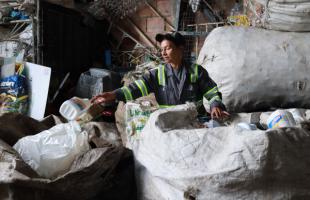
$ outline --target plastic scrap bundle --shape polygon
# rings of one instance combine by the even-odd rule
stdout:
[[[277,200],[300,199],[310,199],[310,179],[309,175],[310,154],[308,150],[310,146],[310,134],[309,121],[301,122],[300,127],[281,128],[271,129],[267,131],[261,130],[243,130],[236,126],[240,117],[228,127],[206,128],[196,129],[191,125],[197,114],[195,109],[189,105],[180,105],[173,108],[161,109],[153,113],[138,138],[131,140],[132,147],[136,160],[136,171],[139,199],[149,200],[153,199],[162,200],[167,199],[176,200],[180,199],[227,200],[236,199],[240,200],[257,199],[273,199]],[[252,114],[244,114],[243,119]]]
[[[83,134],[73,121],[66,125],[61,123],[56,126],[52,123],[56,120],[44,120],[44,122],[34,122],[34,120],[20,114],[16,118],[9,117],[16,121],[6,121],[9,128],[11,123],[15,125],[15,129],[9,129],[10,133],[0,132],[0,197],[17,200],[44,199],[91,199],[104,192],[109,193],[109,189],[113,188],[115,176],[115,169],[119,162],[123,153],[123,149],[115,127],[103,122],[90,122],[84,125],[83,129],[88,132]],[[22,137],[22,133],[35,134],[34,130],[41,131],[43,126],[48,129],[38,134],[21,138],[15,147],[21,154],[21,155],[5,142],[10,135],[14,135]],[[11,114],[7,114],[0,117],[0,122],[7,118]],[[89,148],[88,142],[90,143],[92,148]],[[124,191],[124,195],[129,194]],[[19,123],[16,124],[17,119]]]
[[[247,14],[251,21],[251,24],[257,27],[261,27],[274,30],[287,31],[310,31],[310,2],[306,0],[245,0],[244,4]]]
[[[128,140],[131,139],[133,136],[137,138],[143,129],[151,113],[157,109],[158,109],[158,105],[156,101],[155,96],[152,94],[147,96],[138,98],[132,102],[126,104],[122,102],[119,103],[115,114],[116,125],[122,139],[123,145],[127,147],[129,144]]]
[[[37,134],[32,136],[23,137],[15,144],[13,148],[18,151],[21,156],[25,162],[31,166],[40,176],[47,178],[54,178],[62,174],[67,171],[75,158],[87,152],[90,148],[88,142],[88,136],[87,132],[82,132],[81,128],[76,121],[72,121],[72,122],[64,124],[60,124],[55,126],[50,129]]]
[[[238,112],[250,112],[260,110],[268,110],[271,108],[289,108],[293,107],[304,108],[310,108],[310,95],[309,78],[310,70],[308,57],[310,50],[310,36],[308,33],[282,32],[256,28],[230,27],[222,27],[213,30],[207,37],[199,55],[197,62],[203,66],[208,72],[210,76],[218,85],[223,96],[223,100],[229,111]]]

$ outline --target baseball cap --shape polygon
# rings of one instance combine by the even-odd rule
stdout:
[[[185,44],[185,40],[183,36],[184,35],[182,35],[178,32],[174,31],[174,32],[163,34],[157,34],[155,37],[156,41],[158,42],[162,42],[164,40],[168,40],[172,42],[177,46],[184,46]]]

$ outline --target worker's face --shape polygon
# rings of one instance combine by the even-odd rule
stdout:
[[[161,54],[163,58],[166,63],[178,63],[182,60],[183,48],[182,46],[178,47],[172,42],[168,40],[163,40],[160,45],[161,47]]]

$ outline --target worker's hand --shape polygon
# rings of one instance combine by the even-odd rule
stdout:
[[[98,95],[93,97],[91,100],[92,103],[97,104],[106,103],[114,101],[116,98],[116,94],[113,92],[106,92],[102,93]]]
[[[224,111],[219,107],[213,107],[211,111],[211,117],[212,119],[216,118],[221,119],[227,117],[231,116],[230,115],[228,112]]]

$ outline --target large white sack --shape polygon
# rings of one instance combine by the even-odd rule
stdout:
[[[218,84],[219,88],[223,95],[223,100],[229,110],[239,112],[247,112],[267,109],[273,107],[277,107],[284,108],[288,107],[305,108],[310,108],[310,61],[309,57],[310,49],[310,34],[306,33],[284,32],[273,31],[255,28],[233,27],[222,27],[213,30],[206,39],[199,55],[197,62],[207,69],[211,78]]]
[[[251,20],[251,24],[257,27],[263,27],[268,29],[284,31],[310,31],[310,0],[245,0],[245,7],[247,14]]]
[[[148,200],[175,200],[186,199],[185,197],[194,197],[187,199],[206,200],[229,200],[236,199],[240,200],[259,199],[285,200],[292,199],[310,199],[310,150],[310,132],[300,128],[286,128],[269,131],[243,131],[234,127],[222,127],[211,129],[192,129],[191,123],[195,117],[196,112],[192,107],[181,105],[174,108],[162,109],[152,113],[138,140],[136,139],[133,145],[133,150],[136,161],[136,171],[139,199]]]
[[[88,135],[86,131],[82,131],[80,126],[75,120],[70,122],[56,125],[49,129],[41,132],[35,135],[27,136],[20,139],[13,147],[20,155],[25,162],[41,176],[48,178],[54,178],[67,172],[75,158],[83,154],[88,151],[90,147],[88,143]]]

